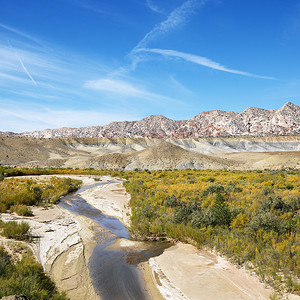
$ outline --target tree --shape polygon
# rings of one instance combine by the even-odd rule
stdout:
[[[210,225],[214,226],[219,225],[224,225],[228,226],[230,224],[231,220],[231,213],[227,203],[225,201],[224,197],[219,193],[218,193],[214,204],[208,211],[208,218],[210,222]]]

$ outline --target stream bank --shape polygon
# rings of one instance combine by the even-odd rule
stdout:
[[[103,300],[130,300],[137,299],[141,300],[158,299],[162,299],[154,285],[152,286],[156,290],[155,297],[150,296],[154,293],[149,292],[148,286],[145,282],[138,266],[142,262],[148,261],[152,257],[162,254],[169,244],[158,242],[153,243],[149,242],[138,242],[130,240],[129,232],[123,223],[125,223],[124,218],[129,222],[128,203],[130,198],[126,193],[119,179],[115,179],[108,177],[102,177],[102,180],[87,188],[84,185],[78,192],[73,195],[67,196],[60,201],[59,206],[74,214],[88,218],[98,225],[95,239],[96,243],[89,261],[89,271],[95,288],[97,292]],[[111,214],[107,216],[104,212]]]

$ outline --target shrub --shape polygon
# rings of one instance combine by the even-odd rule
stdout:
[[[10,210],[16,212],[18,215],[23,216],[32,216],[33,214],[31,209],[25,205],[13,205],[15,206],[11,206]]]
[[[186,222],[188,217],[188,213],[186,207],[182,206],[183,207],[177,207],[174,214],[173,218],[173,222],[176,223],[184,223]]]
[[[168,207],[175,207],[177,203],[177,200],[175,195],[174,194],[170,196],[168,195],[165,200],[164,205]]]
[[[214,205],[207,211],[209,221],[209,225],[215,226],[218,225],[224,225],[228,226],[230,224],[231,220],[231,213],[227,203],[226,204],[225,200],[221,194],[217,194],[216,199]]]
[[[205,227],[207,222],[206,223],[205,217],[203,213],[203,212],[198,210],[198,211],[193,212],[191,216],[191,223],[193,227],[200,228]]]
[[[262,190],[262,195],[267,196],[269,194],[273,193],[273,188],[269,186],[264,186]]]
[[[21,260],[14,263],[7,252],[0,246],[0,298],[7,296],[16,294],[25,296],[29,299],[34,299],[65,300],[69,299],[63,294],[58,293],[54,284],[50,278],[45,273],[41,265],[35,261],[33,257],[27,255],[23,256]]]
[[[219,184],[213,184],[209,186],[203,191],[203,196],[207,196],[208,194],[219,193],[224,192],[225,190],[223,186]]]
[[[8,254],[4,249],[3,247],[0,247],[0,276],[6,272],[7,268],[11,262],[10,256]]]
[[[284,225],[283,223],[277,216],[270,212],[266,212],[268,213],[260,213],[254,216],[250,221],[247,226],[248,231],[251,233],[255,233],[259,230],[263,230],[268,232],[273,231],[281,234],[284,229]]]
[[[16,221],[10,221],[2,224],[3,230],[2,235],[8,238],[10,238],[18,240],[28,240],[32,237],[31,236],[29,232],[30,227],[28,223],[26,222],[17,223]]]

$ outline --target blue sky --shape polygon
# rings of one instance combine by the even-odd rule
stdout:
[[[20,132],[50,128],[104,125],[112,121],[137,120],[152,114],[160,114],[176,120],[188,119],[203,111],[216,109],[240,112],[250,106],[272,109],[278,109],[288,100],[300,106],[300,0],[86,0],[0,0],[0,131]]]

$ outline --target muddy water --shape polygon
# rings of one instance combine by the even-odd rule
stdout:
[[[85,190],[105,183],[98,183],[94,185],[80,189],[74,194],[63,198],[59,205],[73,213],[87,217],[91,219],[105,229],[99,231],[96,237],[97,244],[90,259],[89,264],[90,273],[93,281],[93,285],[103,300],[145,300],[149,299],[143,287],[143,283],[139,274],[138,264],[147,260],[151,257],[159,255],[169,246],[167,243],[154,242],[140,243],[134,247],[123,247],[119,245],[125,241],[130,240],[130,235],[127,229],[117,218],[105,215],[99,210],[90,205],[82,198],[78,194]]]

